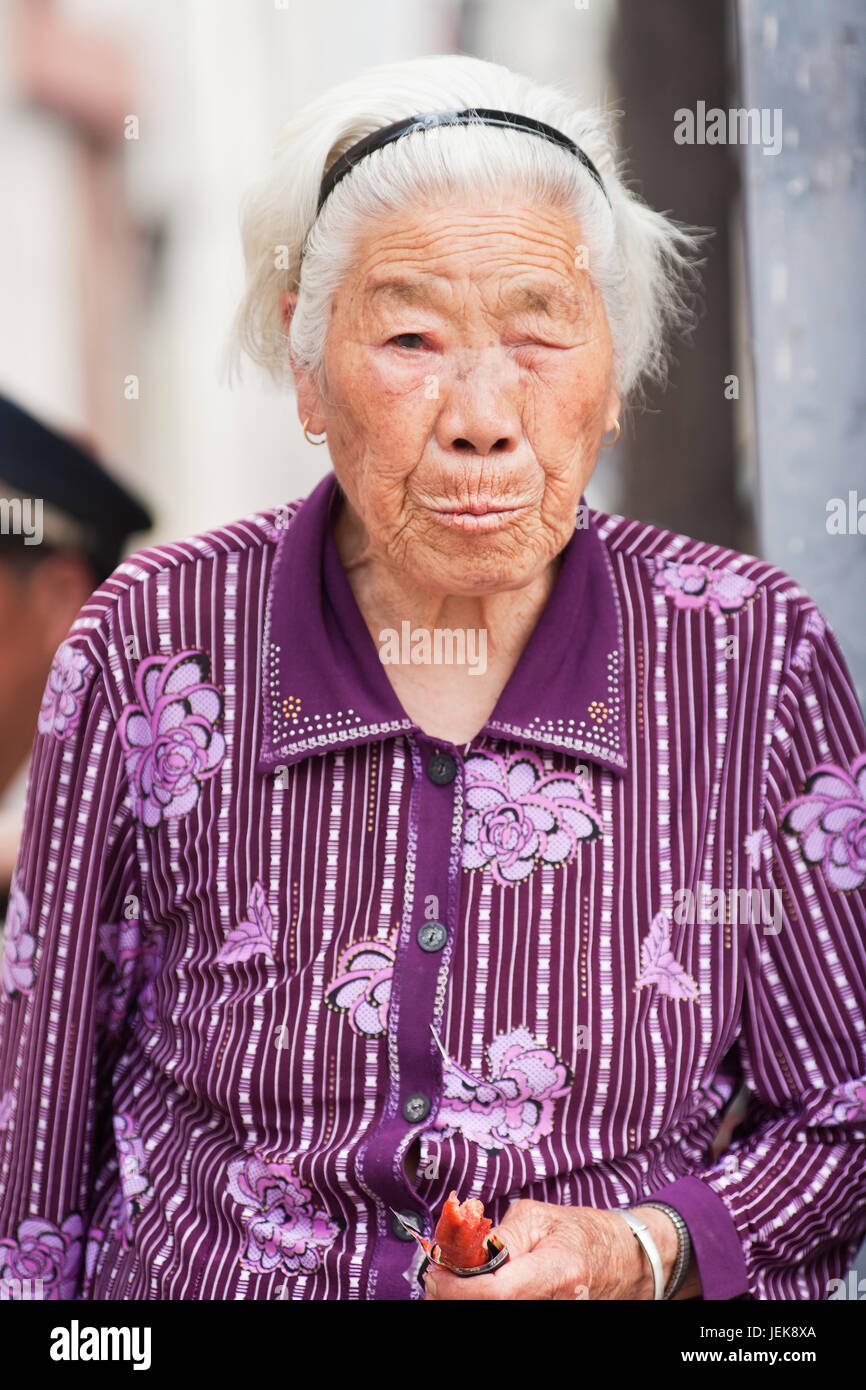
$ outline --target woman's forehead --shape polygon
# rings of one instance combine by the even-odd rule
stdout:
[[[584,308],[589,284],[579,229],[574,219],[547,208],[499,208],[491,211],[427,209],[398,218],[388,216],[358,240],[349,275],[368,306],[374,309],[427,305],[453,297],[454,289],[468,282],[494,287],[498,303],[507,311],[570,315]]]
[[[503,314],[535,314],[568,318],[578,315],[586,308],[587,286],[585,274],[576,272],[567,276],[538,268],[517,263],[510,267],[500,268],[509,271],[502,286],[497,284],[496,305]],[[365,277],[363,289],[370,306],[410,307],[445,306],[453,297],[456,277],[432,272],[419,267],[413,271],[389,271],[385,266]],[[498,278],[493,270],[487,278],[489,282]]]
[[[481,202],[454,206],[438,204],[383,214],[356,239],[356,260],[376,263],[379,258],[403,255],[409,260],[431,262],[465,255],[524,256],[534,262],[545,263],[564,254],[570,261],[576,244],[582,241],[579,224],[573,215],[555,207],[517,201]]]

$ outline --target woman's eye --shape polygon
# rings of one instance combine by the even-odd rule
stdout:
[[[390,341],[398,346],[412,349],[417,348],[423,345],[423,339],[421,334],[407,332],[395,336]]]

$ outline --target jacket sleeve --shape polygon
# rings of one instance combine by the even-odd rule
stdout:
[[[652,1194],[680,1210],[691,1233],[705,1298],[827,1299],[850,1266],[866,1231],[866,736],[853,685],[838,644],[814,604],[807,603],[799,613],[785,663],[770,746],[757,882],[773,894],[774,922],[752,926],[739,1055],[751,1099],[746,1131],[717,1162]]]
[[[124,760],[107,694],[104,655],[98,633],[80,616],[55,655],[43,697],[31,759],[23,830],[9,901],[0,987],[0,1297],[74,1298],[80,1294],[85,1240],[101,1146],[111,1143],[111,1075],[124,1043],[125,1020],[133,997],[137,962],[135,943],[140,890],[134,826],[126,792]]]

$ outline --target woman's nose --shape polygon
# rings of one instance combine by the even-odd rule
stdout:
[[[436,430],[437,439],[442,449],[483,456],[511,452],[517,448],[522,430],[520,416],[502,372],[491,366],[465,367],[456,373],[439,413]]]

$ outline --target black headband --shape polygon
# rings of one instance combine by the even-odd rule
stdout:
[[[410,133],[439,126],[481,124],[518,130],[543,138],[568,150],[579,160],[610,202],[599,173],[592,161],[576,143],[557,129],[530,117],[488,108],[471,108],[421,114],[397,121],[360,140],[335,161],[322,180],[317,207],[317,214],[336,185],[368,154]]]

